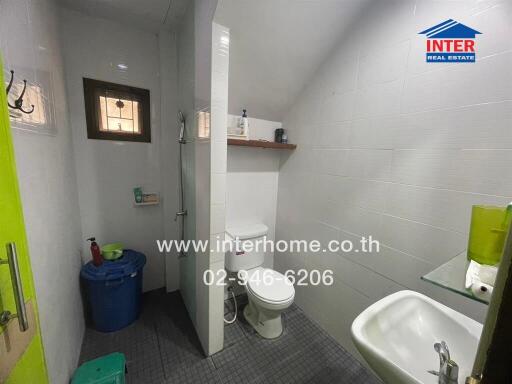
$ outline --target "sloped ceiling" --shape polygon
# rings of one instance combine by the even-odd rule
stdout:
[[[160,29],[177,30],[190,0],[59,0],[60,5],[69,8],[77,10],[92,16],[108,19],[135,26],[136,27],[157,33]]]
[[[229,113],[238,115],[243,108],[247,108],[249,116],[276,121],[282,121],[285,112],[308,80],[340,39],[344,31],[364,8],[369,0],[219,0],[215,17],[215,21],[229,28],[231,32],[230,46],[229,93]]]

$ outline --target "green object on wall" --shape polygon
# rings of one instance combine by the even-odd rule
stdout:
[[[512,216],[507,213],[507,207],[484,206],[476,205],[472,208],[471,222],[468,247],[468,258],[481,264],[494,265],[500,262],[508,230]]]
[[[3,65],[0,56],[0,213],[0,258],[7,259],[6,243],[15,243],[17,250],[22,285],[26,302],[32,301],[36,315],[35,324],[29,324],[29,327],[36,327],[35,335],[8,375],[4,384],[18,384],[31,383],[44,384],[48,383],[48,378],[38,320],[35,294],[24,224],[22,207],[18,184],[15,161],[6,96]],[[16,313],[12,283],[9,268],[2,266],[0,270],[0,311],[8,311]],[[6,332],[4,328],[0,328],[0,334]],[[10,340],[14,344],[17,340]],[[0,359],[6,357],[0,355]]]
[[[92,360],[81,365],[74,374],[71,384],[125,384],[125,380],[126,360],[124,354],[120,353],[114,353]]]

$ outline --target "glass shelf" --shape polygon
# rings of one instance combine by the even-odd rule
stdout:
[[[465,281],[468,262],[466,252],[464,251],[452,259],[424,276],[421,277],[421,279],[459,294],[484,304],[490,304],[487,300],[475,296],[470,289],[465,289]]]

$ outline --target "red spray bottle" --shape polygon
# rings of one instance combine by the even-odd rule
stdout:
[[[91,241],[91,245],[90,248],[92,256],[93,264],[96,266],[100,266],[103,262],[103,258],[102,258],[100,249],[97,243],[96,242],[94,237],[90,237],[92,238],[87,239],[87,241]]]

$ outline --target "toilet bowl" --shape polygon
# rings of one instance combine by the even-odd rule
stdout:
[[[274,270],[265,268],[258,267],[248,272],[248,280],[246,286],[246,290],[248,297],[248,304],[243,311],[245,319],[262,337],[269,339],[275,338],[281,335],[283,331],[283,327],[281,313],[293,303],[295,292],[293,285],[289,282],[285,276]],[[268,281],[266,283],[262,277],[265,273]],[[254,274],[260,274],[259,278],[253,278]]]
[[[235,272],[244,271],[245,283],[245,287],[248,298],[248,305],[243,309],[244,317],[260,336],[269,339],[279,337],[283,331],[283,325],[281,315],[284,310],[292,305],[295,294],[294,287],[286,277],[280,273],[269,268],[263,268],[264,252],[260,249],[254,249],[248,252],[234,249],[226,253],[225,266],[228,271]],[[263,223],[247,223],[242,225],[231,225],[226,228],[227,239],[232,241],[237,238],[240,243],[241,249],[243,249],[242,242],[251,242],[255,244],[265,239],[268,229]]]

